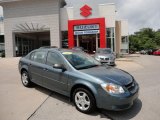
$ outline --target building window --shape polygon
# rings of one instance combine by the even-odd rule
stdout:
[[[62,31],[62,48],[68,48],[68,31]]]
[[[107,38],[107,48],[111,48],[111,41],[112,39],[111,38]]]
[[[128,43],[128,37],[126,36],[122,36],[121,42],[124,43]]]
[[[129,52],[128,49],[121,49],[121,53],[128,53]]]
[[[4,43],[4,35],[0,35],[0,43]]]
[[[107,48],[111,48],[114,52],[115,48],[115,44],[114,46],[115,40],[114,42],[115,38],[115,29],[113,28],[108,28],[106,29],[107,33],[106,35],[107,41]]]
[[[0,16],[0,22],[3,22],[4,21],[4,17],[2,16]]]

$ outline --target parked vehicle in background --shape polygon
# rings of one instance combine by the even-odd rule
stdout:
[[[136,51],[135,54],[140,54],[140,52],[138,51]]]
[[[160,55],[160,49],[156,50],[158,51],[153,52],[153,55]]]
[[[147,55],[147,51],[145,50],[141,50],[140,53],[141,54],[145,55],[146,53]]]
[[[114,54],[110,48],[98,48],[95,53],[94,58],[103,64],[105,63],[109,65],[115,65],[115,58],[116,58]]]
[[[84,51],[84,48],[82,47],[74,47],[71,49],[79,51]]]
[[[159,49],[149,49],[147,53],[149,55],[153,55],[154,52],[158,50]]]
[[[2,50],[0,52],[0,57],[5,57],[5,52],[6,51]]]
[[[25,87],[29,87],[33,82],[39,85],[47,88],[64,95],[70,98],[71,101],[73,101],[77,109],[81,112],[85,113],[89,113],[96,109],[96,108],[100,108],[110,110],[122,110],[130,108],[138,97],[139,87],[138,83],[135,80],[133,76],[126,72],[119,69],[107,66],[104,66],[99,62],[89,55],[84,52],[72,50],[68,50],[55,48],[46,48],[42,49],[38,49],[31,52],[26,56],[20,59],[19,64],[19,71],[21,75],[21,79],[22,83]]]
[[[129,54],[134,54],[135,52],[136,51],[130,50],[129,49]]]

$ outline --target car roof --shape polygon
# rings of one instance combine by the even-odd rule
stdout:
[[[111,48],[97,48],[97,50],[111,50]]]
[[[33,51],[42,51],[40,50],[47,51],[55,51],[63,53],[64,52],[80,52],[78,51],[73,49],[69,49],[57,48],[52,48],[46,47],[44,48],[42,47]]]

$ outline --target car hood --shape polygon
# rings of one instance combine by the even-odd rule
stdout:
[[[113,54],[95,54],[98,56],[109,57],[113,56]]]
[[[99,79],[103,82],[110,82],[121,85],[124,86],[122,85],[127,85],[131,83],[133,81],[133,77],[128,73],[122,70],[115,68],[107,66],[99,66],[95,67],[87,69],[79,70],[84,73],[95,77]]]
[[[103,57],[101,58],[106,58],[115,59],[115,56],[112,54],[98,54],[94,56],[96,56]]]

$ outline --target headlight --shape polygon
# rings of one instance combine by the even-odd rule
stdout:
[[[105,84],[101,84],[101,86],[106,92],[114,94],[121,94],[125,92],[124,90],[121,86],[111,83],[103,83]]]
[[[95,59],[100,60],[100,57],[98,56],[96,56]]]

